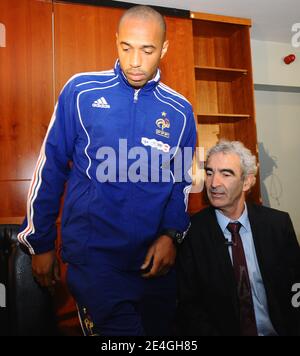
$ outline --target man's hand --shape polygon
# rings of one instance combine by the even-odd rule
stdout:
[[[150,278],[159,276],[167,274],[171,267],[174,265],[176,256],[176,248],[173,242],[172,238],[166,235],[162,235],[157,239],[149,249],[145,259],[144,263],[141,267],[141,271],[146,270],[150,267],[152,261],[152,266],[149,272],[143,274],[143,278]]]
[[[60,271],[59,264],[57,260],[55,255],[55,251],[50,251],[45,253],[37,255],[32,255],[32,270],[33,276],[40,285],[47,288],[52,292],[54,291],[54,286],[56,282],[60,280]]]

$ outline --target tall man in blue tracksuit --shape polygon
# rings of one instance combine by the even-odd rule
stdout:
[[[136,6],[125,12],[120,21],[117,36],[117,46],[119,58],[113,71],[79,74],[70,79],[62,90],[47,132],[33,176],[28,196],[27,215],[18,237],[19,241],[31,252],[33,275],[42,286],[51,288],[59,278],[55,256],[56,222],[61,199],[67,181],[62,223],[62,258],[68,265],[67,279],[70,290],[77,302],[85,333],[105,335],[166,335],[170,333],[175,305],[175,279],[173,266],[176,255],[176,245],[185,235],[189,226],[187,206],[191,182],[188,172],[191,166],[191,158],[196,139],[196,133],[192,108],[185,98],[160,82],[159,61],[167,53],[168,43],[165,38],[166,27],[163,17],[153,9],[145,6]]]

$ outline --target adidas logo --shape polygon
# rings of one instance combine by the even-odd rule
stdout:
[[[104,97],[102,97],[98,99],[92,104],[92,107],[101,108],[110,108],[110,105],[109,105]]]

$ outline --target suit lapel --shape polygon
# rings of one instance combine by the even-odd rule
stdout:
[[[270,271],[270,266],[272,266],[272,245],[271,238],[272,240],[272,235],[270,231],[270,226],[267,221],[265,221],[259,210],[256,210],[260,207],[256,207],[250,204],[247,204],[248,211],[248,215],[250,223],[257,259],[260,270],[265,288],[268,296],[269,289],[269,282],[272,278],[272,271]]]
[[[207,225],[211,227],[210,235],[214,242],[214,246],[216,254],[216,262],[218,261],[222,275],[220,275],[220,281],[224,286],[225,290],[232,298],[236,316],[237,320],[239,320],[238,301],[236,290],[236,283],[232,263],[228,249],[228,246],[226,246],[226,240],[216,218],[215,210],[212,208],[210,208],[210,215],[211,223]]]

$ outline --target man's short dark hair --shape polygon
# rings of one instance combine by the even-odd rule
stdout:
[[[159,12],[148,6],[142,5],[138,5],[132,7],[125,12],[121,18],[119,24],[119,29],[121,24],[126,18],[133,17],[140,18],[146,20],[153,19],[157,20],[162,30],[163,36],[163,40],[165,40],[166,36],[166,23],[164,18]]]

